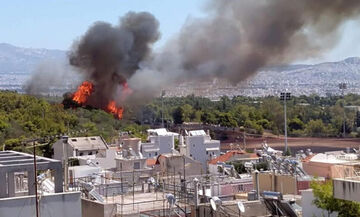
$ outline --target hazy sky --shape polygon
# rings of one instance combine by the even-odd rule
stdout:
[[[178,31],[188,17],[197,17],[202,15],[202,9],[207,0],[102,0],[11,0],[11,1],[1,1],[0,26],[2,27],[0,33],[0,42],[10,43],[18,46],[40,48],[53,48],[65,50],[69,48],[74,40],[82,35],[92,23],[99,20],[117,24],[119,17],[123,15],[128,11],[147,11],[152,13],[159,20],[162,37],[156,46],[157,48]],[[334,61],[343,59],[350,56],[360,56],[360,45],[359,41],[360,37],[360,21],[352,21],[344,25],[340,42],[337,47],[323,57],[316,59],[309,60],[306,62]]]

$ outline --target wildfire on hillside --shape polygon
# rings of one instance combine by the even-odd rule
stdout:
[[[109,113],[113,114],[115,118],[120,119],[124,118],[123,117],[124,108],[116,105],[116,101],[112,100],[108,101],[106,105],[98,105],[91,103],[90,97],[91,98],[92,97],[94,92],[96,91],[96,87],[92,82],[88,81],[84,81],[78,88],[77,91],[72,94],[71,99],[79,106],[90,106],[92,107],[101,109]],[[123,101],[128,96],[132,93],[132,90],[127,86],[129,85],[125,82],[120,85],[122,86],[121,91],[119,94],[121,100]]]
[[[91,82],[85,81],[78,87],[78,88],[76,92],[73,95],[72,99],[80,105],[82,105],[86,103],[89,97],[93,91],[93,84]]]

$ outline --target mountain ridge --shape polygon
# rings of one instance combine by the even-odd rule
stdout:
[[[26,48],[15,46],[11,44],[7,43],[0,43],[0,73],[30,73],[35,70],[36,67],[43,62],[50,61],[66,61],[66,51],[56,49],[34,48]]]

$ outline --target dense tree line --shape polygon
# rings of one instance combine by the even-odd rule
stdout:
[[[266,130],[276,134],[282,134],[284,131],[284,113],[283,102],[277,97],[271,96],[258,98],[254,98],[239,96],[231,99],[225,96],[215,101],[206,98],[191,96],[184,97],[163,98],[164,112],[164,119],[167,124],[181,124],[185,122],[196,122],[204,124],[209,124],[227,127],[243,127],[248,131],[261,134]],[[360,105],[360,95],[350,94],[344,97],[338,96],[319,97],[315,95],[294,97],[287,102],[287,115],[288,133],[292,136],[310,136],[314,137],[335,136],[341,136],[343,131],[345,115],[345,128],[347,136],[358,136],[360,128],[359,114],[357,106]],[[138,122],[153,125],[160,124],[162,116],[162,99],[155,99],[152,103],[148,104],[138,113],[136,118]]]
[[[23,141],[32,138],[48,138],[40,150],[46,155],[51,155],[51,144],[56,140],[55,136],[66,134],[73,136],[83,136],[100,135],[110,142],[115,138],[121,130],[130,132],[135,136],[146,139],[146,129],[151,126],[159,126],[163,115],[166,126],[188,122],[195,122],[226,127],[242,127],[249,132],[261,134],[266,130],[275,134],[283,134],[284,122],[283,103],[276,97],[270,97],[254,98],[237,96],[233,98],[223,97],[215,101],[206,98],[193,96],[166,98],[158,98],[145,105],[134,107],[129,106],[125,108],[124,120],[117,120],[112,115],[100,110],[88,108],[65,109],[61,102],[62,98],[42,98],[14,93],[7,91],[0,91],[0,148],[24,150]],[[343,98],[339,96],[320,97],[316,95],[293,97],[288,103],[288,128],[290,136],[341,136],[343,128],[343,119],[345,114],[346,123],[345,128],[348,136],[358,136],[360,128],[359,113],[356,106],[360,104],[360,95],[349,94]],[[165,110],[162,116],[162,103]]]

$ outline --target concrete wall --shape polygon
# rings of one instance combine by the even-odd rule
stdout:
[[[160,172],[164,174],[173,174],[175,170],[175,174],[181,174],[182,177],[184,174],[184,160],[183,156],[178,156],[174,155],[174,156],[167,157],[161,156],[158,158],[160,165]],[[186,176],[204,174],[205,172],[203,168],[201,163],[188,158],[185,158],[185,170]]]
[[[131,171],[136,170],[143,169],[147,168],[146,164],[146,160],[145,158],[137,159],[129,159],[117,158],[116,161],[116,170],[119,171]],[[139,163],[140,167],[139,169],[134,169],[134,167],[135,163]]]
[[[359,180],[339,179],[333,179],[333,193],[335,198],[354,201],[360,202],[360,182]]]
[[[319,217],[324,216],[328,216],[328,212],[325,210],[317,208],[313,203],[314,198],[315,199],[313,195],[312,189],[308,189],[301,192],[302,196],[301,202],[302,208],[302,215],[305,217],[312,217],[314,216]],[[329,216],[331,217],[335,217],[338,216],[337,213],[333,213]]]
[[[308,174],[312,176],[324,177],[329,178],[331,177],[331,164],[318,162],[303,162],[302,164],[304,171]]]
[[[147,181],[147,179],[153,176],[154,176],[153,171],[153,169],[144,169],[140,170],[130,171],[119,172],[115,172],[113,175],[113,179],[118,180],[116,181],[120,181],[122,180],[125,184],[125,182],[132,183],[133,181],[138,184],[144,181]],[[134,175],[134,179],[133,177]]]
[[[259,173],[259,187],[261,192],[264,191],[275,191],[280,192],[283,194],[295,194],[297,191],[298,185],[295,186],[295,179],[293,176],[289,175],[282,175],[276,174],[274,178],[272,173]],[[253,176],[253,184],[255,187],[255,176]]]
[[[247,202],[243,202],[243,203],[245,207],[245,213],[240,213],[242,214],[238,216],[246,217],[255,216],[267,216],[268,213],[265,206],[258,201],[249,201]],[[199,207],[197,215],[195,209],[191,209],[193,210],[191,214],[192,217],[210,217],[208,216],[217,217],[223,217],[224,215],[218,212],[213,211],[210,207],[209,203],[205,204],[201,204]],[[223,202],[223,206],[224,206],[226,210],[231,211],[228,213],[239,213],[236,202]]]
[[[127,150],[131,148],[134,152],[138,154],[140,153],[141,143],[141,139],[139,138],[124,138],[126,139],[122,139],[121,141],[123,149],[123,150]]]
[[[81,199],[81,205],[82,213],[82,217],[112,217],[116,216],[116,212],[117,212],[115,204],[103,204],[98,202],[85,199]]]
[[[82,165],[87,165],[87,161],[89,160],[96,165],[104,169],[111,169],[116,168],[116,160],[115,162],[116,154],[117,150],[113,149],[108,149],[106,150],[102,150],[103,153],[100,154],[100,153],[95,156],[93,155],[85,157],[79,158],[79,164]]]
[[[351,176],[354,174],[354,166],[350,165],[335,164],[318,162],[313,162],[309,161],[311,162],[304,162],[302,163],[304,171],[310,175],[313,176],[323,177],[328,178],[341,178]]]
[[[40,217],[81,217],[81,211],[80,192],[72,192],[70,193],[61,193],[46,195],[41,196],[40,203]],[[35,196],[26,196],[24,197],[16,197],[10,198],[0,199],[0,217],[30,217],[35,216]]]

